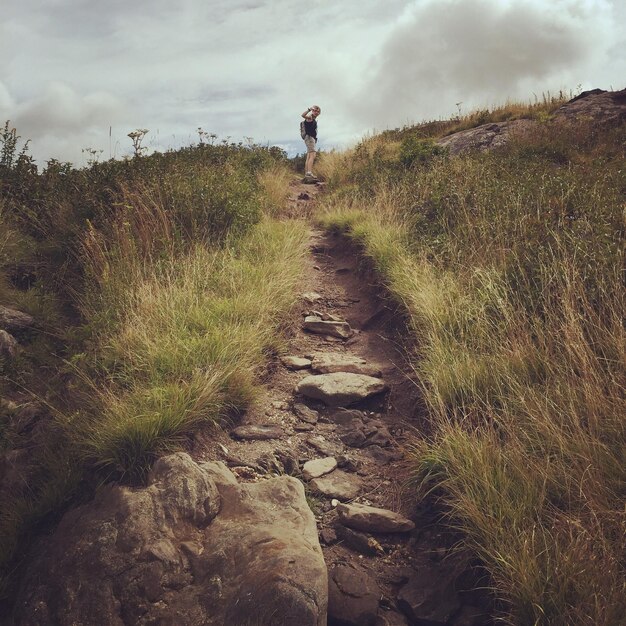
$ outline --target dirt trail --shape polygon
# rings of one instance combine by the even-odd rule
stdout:
[[[371,624],[392,626],[406,624],[448,624],[456,626],[482,626],[488,623],[484,597],[473,591],[479,582],[467,556],[452,549],[457,538],[437,526],[429,507],[418,507],[408,493],[410,473],[406,447],[419,424],[415,406],[419,406],[419,390],[407,375],[395,315],[379,296],[379,288],[371,284],[346,240],[312,228],[301,291],[300,315],[288,344],[288,355],[308,358],[320,353],[359,357],[379,371],[389,390],[343,409],[328,408],[324,403],[297,395],[296,384],[313,373],[310,369],[295,370],[278,361],[269,370],[263,397],[245,416],[241,425],[266,425],[275,427],[270,439],[241,439],[235,433],[197,437],[193,453],[197,460],[223,459],[242,481],[263,480],[266,476],[284,471],[302,478],[303,463],[331,456],[339,466],[324,477],[340,480],[339,490],[347,488],[346,497],[335,498],[306,483],[310,506],[316,515],[320,539],[329,573],[329,624]],[[352,531],[338,522],[337,501],[359,503],[392,510],[418,522],[413,532],[393,533],[365,533]],[[346,340],[302,330],[303,317],[312,312],[348,322],[355,334]],[[318,186],[294,184],[290,201],[290,213],[310,214]]]

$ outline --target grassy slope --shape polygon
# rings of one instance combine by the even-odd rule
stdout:
[[[0,300],[42,313],[27,304],[38,301],[43,290],[53,300],[70,304],[81,325],[66,330],[66,337],[72,338],[74,354],[65,366],[72,373],[70,385],[71,406],[54,406],[46,444],[33,451],[28,471],[29,490],[4,501],[0,517],[0,556],[6,565],[26,528],[65,504],[79,486],[112,478],[140,480],[156,456],[181,445],[197,427],[217,424],[221,418],[243,408],[254,398],[260,370],[280,340],[281,326],[294,301],[308,233],[303,222],[276,219],[285,203],[290,175],[283,157],[261,147],[203,146],[123,163],[110,162],[79,171],[53,163],[43,174],[4,169],[0,221],[13,229],[13,237],[0,240]],[[37,283],[26,291],[15,290],[5,278],[11,268],[29,265],[37,272]],[[25,367],[37,372],[38,363],[33,361],[29,346],[24,353]],[[45,286],[47,277],[63,273],[63,278]],[[32,252],[25,254],[24,242],[32,243]],[[73,179],[63,191],[64,176]],[[53,320],[38,318],[49,326]]]
[[[620,274],[623,258],[624,128],[600,132],[583,124],[573,127],[548,125],[497,153],[447,158],[423,138],[446,132],[446,127],[425,126],[370,138],[350,153],[329,155],[320,166],[333,185],[322,222],[354,238],[373,260],[390,292],[405,305],[420,349],[414,360],[435,429],[432,438],[415,442],[415,470],[422,492],[431,490],[442,498],[453,520],[492,573],[497,594],[508,602],[511,624],[617,625],[626,613],[623,563],[625,518],[624,332],[621,323],[624,301]],[[548,120],[550,106],[532,114]]]

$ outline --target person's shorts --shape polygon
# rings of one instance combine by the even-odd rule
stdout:
[[[309,153],[316,152],[316,139],[308,135],[305,135],[304,141],[307,148],[307,153]]]

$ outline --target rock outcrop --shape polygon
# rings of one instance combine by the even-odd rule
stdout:
[[[588,120],[603,125],[617,125],[626,121],[626,89],[615,92],[609,92],[597,89],[582,93],[557,109],[552,115],[552,120],[557,123],[578,120]],[[448,149],[450,154],[454,155],[476,150],[481,151],[494,149],[505,145],[511,137],[517,134],[522,134],[539,125],[537,121],[530,119],[520,119],[484,124],[477,127],[455,133],[437,140],[438,145]]]
[[[617,125],[626,121],[626,89],[615,92],[610,92],[596,89],[584,92],[556,110],[554,114],[555,119],[586,119],[609,125]]]
[[[440,146],[448,149],[451,155],[455,155],[474,150],[482,151],[494,149],[505,145],[513,134],[522,133],[535,126],[536,122],[532,120],[523,119],[485,124],[468,130],[458,132],[440,139],[436,143]]]
[[[301,481],[285,476],[252,484],[238,484],[233,474],[221,463],[196,464],[186,453],[177,453],[156,461],[147,488],[135,489],[119,486],[104,487],[92,502],[66,514],[53,535],[37,548],[22,580],[16,606],[18,625],[97,625],[124,626],[130,624],[215,625],[274,624],[325,625],[327,608],[327,572],[318,541],[314,517],[307,505]]]

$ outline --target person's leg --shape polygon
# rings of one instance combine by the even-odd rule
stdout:
[[[305,175],[312,175],[312,169],[313,163],[315,159],[316,154],[315,145],[315,141],[312,137],[306,136],[305,138],[305,142],[307,149],[307,154],[305,164]]]
[[[305,165],[305,175],[313,173],[312,172],[312,168],[316,153],[314,152],[308,152],[307,155]]]

